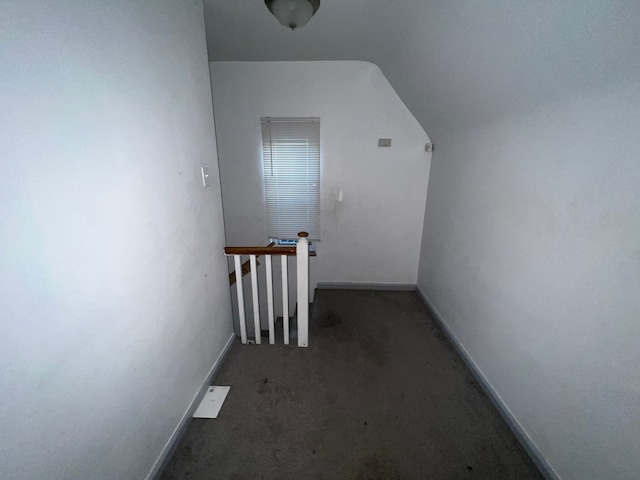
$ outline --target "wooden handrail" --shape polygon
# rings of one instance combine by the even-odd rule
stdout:
[[[249,246],[231,247],[226,246],[223,252],[227,255],[255,255],[259,256],[264,255],[277,255],[296,256],[297,248],[296,246],[286,247],[274,247],[275,243],[271,242],[268,246],[264,247]],[[308,238],[308,233],[303,231],[298,233],[299,238]],[[316,256],[315,252],[309,252],[309,256]],[[247,273],[243,273],[244,276]]]
[[[296,256],[296,246],[288,247],[259,247],[241,246],[239,247],[225,247],[223,252],[227,255],[279,255]]]

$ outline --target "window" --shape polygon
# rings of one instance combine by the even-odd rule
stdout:
[[[320,186],[320,118],[274,118],[261,118],[264,183],[269,238],[280,240],[295,240],[299,231],[309,232],[309,239],[319,240]]]

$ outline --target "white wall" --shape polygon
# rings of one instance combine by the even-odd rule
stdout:
[[[636,479],[640,468],[640,294],[640,82],[619,84],[608,90],[582,94],[480,127],[441,135],[434,155],[425,220],[419,286],[552,467],[564,479]]]
[[[442,122],[433,130],[436,146],[430,177],[418,285],[551,467],[561,479],[627,479],[638,478],[640,434],[640,196],[640,68],[639,3],[614,0],[609,2],[564,0],[556,2],[513,2],[493,0],[458,8],[442,4],[427,21],[437,21],[444,27],[433,32],[439,43],[427,42],[427,32],[404,40],[406,54],[417,61],[393,70],[392,80],[401,92],[413,92],[407,100],[414,112],[430,126],[442,115]],[[410,82],[423,78],[426,94],[419,100]]]
[[[0,391],[0,477],[10,479],[142,479],[147,475],[231,334],[231,318],[225,259],[221,254],[224,238],[219,184],[203,189],[199,169],[203,163],[216,175],[217,164],[202,6],[199,1],[130,2],[126,1],[48,2],[19,0],[4,2],[0,22],[0,163]]]
[[[424,152],[427,135],[397,96],[378,68],[368,62],[213,62],[211,66],[227,237],[229,245],[264,245],[268,243],[262,174],[260,118],[264,116],[321,117],[321,241],[317,244],[318,256],[311,259],[311,288],[318,282],[337,282],[415,284],[431,153]],[[392,148],[378,148],[378,138],[392,138]],[[343,191],[343,201],[339,201],[339,191]]]

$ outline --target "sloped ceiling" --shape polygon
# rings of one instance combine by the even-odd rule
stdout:
[[[593,0],[521,1],[505,0],[463,1],[395,0],[322,0],[319,11],[304,28],[293,32],[281,26],[265,7],[263,0],[204,0],[210,61],[227,61],[363,60],[377,64],[409,108],[432,138],[440,131],[471,127],[498,117],[537,107],[586,89],[604,89],[613,82],[637,79],[640,75],[640,5],[639,1]]]

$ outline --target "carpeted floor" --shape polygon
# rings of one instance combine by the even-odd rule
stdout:
[[[232,386],[218,419],[194,419],[162,476],[162,480],[183,479],[327,479],[381,480],[404,479],[543,479],[535,467],[414,292],[319,290],[316,294],[309,349],[278,345],[234,345],[214,384]]]

